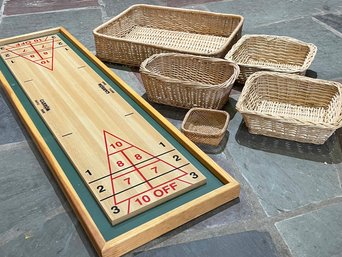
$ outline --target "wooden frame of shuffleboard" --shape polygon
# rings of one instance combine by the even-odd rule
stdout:
[[[88,50],[64,28],[61,27],[0,40],[0,46],[34,38],[58,33],[69,42],[71,46],[105,76],[113,81],[120,89],[178,142],[186,151],[200,162],[207,169],[207,179],[215,180],[215,187],[197,191],[190,191],[177,199],[153,208],[152,210],[132,218],[116,226],[111,226],[108,221],[81,182],[79,176],[66,171],[66,167],[73,169],[62,151],[49,133],[39,116],[25,99],[25,95],[16,84],[17,83],[10,70],[1,59],[0,82],[24,124],[50,168],[99,255],[105,257],[122,255],[175,228],[217,207],[238,197],[240,190],[239,183],[213,161],[134,91],[105,65]]]

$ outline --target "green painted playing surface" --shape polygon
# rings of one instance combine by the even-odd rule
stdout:
[[[207,180],[206,184],[181,195],[160,205],[142,213],[134,217],[114,226],[110,223],[83,181],[41,118],[4,62],[0,57],[0,68],[6,79],[8,81],[16,95],[27,112],[58,162],[86,208],[106,241],[108,241],[128,231],[186,203],[222,186],[223,184],[202,164],[158,123],[131,98],[94,63],[85,55],[66,37],[62,34],[58,33],[62,40],[66,43],[95,71],[118,93],[155,128],[182,154],[198,169],[200,170]]]

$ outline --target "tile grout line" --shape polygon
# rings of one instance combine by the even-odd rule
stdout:
[[[5,5],[5,4],[7,0],[4,0],[0,9],[0,24],[2,22],[3,16]]]
[[[102,0],[98,0],[98,3],[100,7],[101,13],[102,22],[104,22],[108,20],[109,20],[109,18],[105,8],[106,6],[105,2]]]
[[[320,25],[334,34],[339,37],[342,38],[342,33],[334,29],[334,28],[323,22],[314,17],[312,17],[313,22],[314,21]]]
[[[2,145],[0,145],[0,152],[16,149],[20,148],[24,146],[27,146],[28,144],[28,142],[24,140],[24,141],[17,142],[4,144]]]

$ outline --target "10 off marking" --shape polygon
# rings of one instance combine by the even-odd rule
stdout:
[[[169,184],[157,189],[153,190],[152,193],[154,196],[158,198],[163,197],[175,191],[176,191],[177,186],[176,182],[173,182]],[[148,203],[151,201],[151,197],[150,196],[145,194],[135,199],[135,203],[136,202],[140,205],[145,205],[143,204]]]

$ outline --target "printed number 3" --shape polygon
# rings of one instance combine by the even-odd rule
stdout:
[[[111,209],[112,210],[114,214],[116,214],[120,212],[120,209],[116,206],[112,206]]]
[[[193,179],[199,178],[198,177],[198,176],[195,172],[191,172],[190,175],[190,177],[191,175]]]

